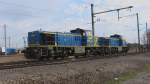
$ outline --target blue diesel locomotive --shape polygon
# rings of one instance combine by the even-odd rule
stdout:
[[[66,33],[58,32],[37,31],[29,32],[28,35],[28,46],[26,49],[25,53],[25,57],[29,59],[47,59],[51,58],[55,59],[58,58],[62,58],[72,56],[78,57],[79,56],[85,56],[98,55],[102,56],[116,54],[124,54],[128,52],[128,48],[127,43],[125,40],[124,41],[120,35],[113,35],[109,37],[94,37],[95,42],[93,43],[92,38],[91,31],[87,30],[83,30],[83,29],[78,28],[76,29]],[[94,46],[92,45],[94,44]]]

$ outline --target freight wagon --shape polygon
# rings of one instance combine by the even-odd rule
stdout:
[[[128,52],[128,48],[127,43],[125,40],[124,41],[120,35],[113,35],[109,37],[94,37],[94,42],[93,44],[91,31],[87,30],[83,30],[83,29],[78,28],[76,29],[66,33],[58,32],[37,31],[29,32],[28,35],[28,47],[26,48],[25,57],[27,57],[29,59],[47,59],[51,58],[55,59],[58,58],[62,58],[66,57],[73,56],[77,57],[82,55],[83,56],[99,55],[102,56],[116,54],[124,54]]]

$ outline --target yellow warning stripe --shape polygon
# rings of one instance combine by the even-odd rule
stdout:
[[[101,47],[111,47],[109,48],[114,47],[118,48],[125,47],[129,47],[127,46],[62,46],[50,45],[29,45],[29,47],[50,47],[48,48],[53,47],[64,47],[68,48],[73,47],[96,47],[94,48],[98,47],[96,48]]]

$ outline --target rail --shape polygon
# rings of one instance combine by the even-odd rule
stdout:
[[[36,60],[32,61],[26,61],[14,62],[4,63],[0,63],[0,70],[10,69],[19,68],[31,67],[36,66],[52,65],[63,64],[74,62],[78,62],[91,60],[100,59],[108,58],[121,57],[117,55],[112,55],[114,56],[93,56],[85,57],[81,56],[80,59],[70,58],[65,59],[61,60],[62,59],[52,60],[40,61]],[[126,56],[129,56],[139,54],[140,53],[135,52],[129,52],[131,53],[127,53]],[[148,51],[143,51],[142,53],[141,51],[140,54],[150,52]],[[120,56],[125,56],[123,54]]]

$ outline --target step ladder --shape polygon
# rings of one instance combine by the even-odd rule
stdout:
[[[41,47],[41,56],[44,57],[48,56],[48,50],[46,49],[42,49]]]

